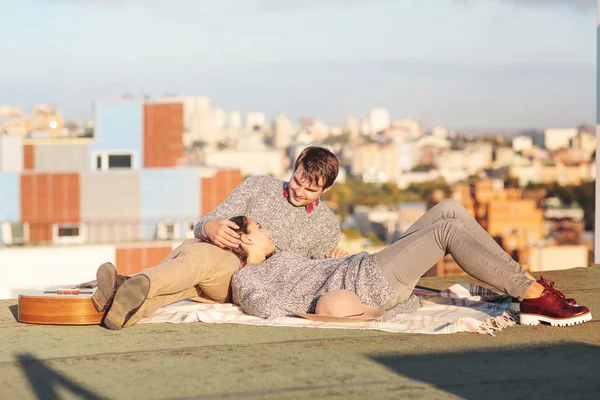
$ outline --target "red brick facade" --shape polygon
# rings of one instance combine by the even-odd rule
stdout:
[[[243,178],[240,170],[223,170],[217,172],[214,177],[206,178],[201,178],[201,193],[200,216],[204,215],[213,209],[230,195],[238,184],[242,183]]]
[[[137,247],[116,247],[116,265],[119,274],[128,275],[137,273],[146,268],[154,266],[161,262],[172,250],[172,246],[141,246]]]
[[[25,144],[23,147],[23,160],[24,164],[23,166],[24,170],[34,170],[35,168],[34,155],[35,150],[34,145],[29,144]]]
[[[22,174],[20,178],[21,189],[20,193],[21,211],[21,221],[30,223],[30,242],[35,243],[41,243],[52,242],[52,225],[58,223],[76,223],[80,221],[80,182],[78,173],[69,173],[43,174],[38,173],[34,174]]]
[[[179,103],[152,103],[148,104],[144,104],[144,129],[143,133],[144,153],[143,168],[173,167],[177,165],[177,161],[184,156],[183,131],[184,131],[183,116],[183,104]]]

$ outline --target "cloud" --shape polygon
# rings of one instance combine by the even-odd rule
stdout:
[[[357,3],[362,3],[368,1],[383,1],[381,0],[253,0],[250,4],[256,8],[263,11],[283,11],[303,8],[323,7],[332,6],[341,7],[350,6]],[[151,7],[158,7],[175,6],[179,3],[189,2],[191,4],[197,4],[192,0],[173,0],[169,1],[165,0],[43,0],[52,3],[69,3],[83,6],[88,5],[96,5],[116,7],[134,6]],[[239,0],[220,0],[224,3],[228,3],[228,5],[236,7],[241,5]]]
[[[367,0],[253,0],[253,2],[258,8],[268,10],[290,9],[291,8],[308,7],[320,5],[337,4],[342,5],[366,1]],[[71,3],[83,5],[104,5],[111,6],[134,5],[159,5],[178,1],[182,3],[182,0],[169,1],[165,0],[44,0],[48,2],[57,2]],[[236,4],[238,0],[228,0],[229,3]]]
[[[89,5],[96,5],[113,7],[132,6],[140,6],[151,7],[158,6],[165,3],[158,0],[44,0],[50,3],[69,3],[82,6]]]
[[[349,6],[360,3],[390,1],[392,0],[254,0],[256,7],[266,11],[271,11],[333,5],[338,6]],[[575,9],[587,9],[596,7],[596,0],[497,0],[497,1],[519,6],[548,7],[563,6]],[[83,5],[88,4],[114,6],[134,5],[155,6],[166,3],[166,0],[44,0],[50,2],[65,2]],[[475,4],[475,0],[453,0],[457,3],[466,4]],[[230,3],[236,3],[238,0],[229,0]],[[429,0],[432,2],[437,0]]]
[[[318,4],[318,1],[310,0],[259,0],[257,3],[258,8],[265,10],[276,10],[302,7],[313,5]]]
[[[110,5],[112,6],[125,4],[125,0],[45,0],[47,1],[57,3],[71,3],[83,5],[93,4],[106,5]]]
[[[519,6],[530,7],[544,7],[548,8],[557,7],[566,7],[572,9],[579,10],[583,10],[594,9],[596,6],[596,0],[496,0],[508,4]],[[455,0],[464,3],[474,3],[469,0]]]
[[[290,9],[332,5],[339,6],[350,6],[355,4],[371,2],[381,2],[387,0],[255,0],[258,8],[267,11],[285,10]],[[574,9],[587,9],[596,7],[596,0],[497,0],[497,1],[519,6],[542,7],[551,7],[562,6]],[[467,5],[479,3],[479,1],[471,0],[454,0],[455,2]],[[428,0],[432,2],[440,0]]]
[[[560,5],[558,6],[581,7],[596,7],[596,0],[508,0],[509,2],[521,5],[544,6],[553,6]]]
[[[293,9],[302,8],[330,6],[346,7],[361,3],[380,1],[387,1],[385,0],[256,0],[256,7],[265,11],[276,11]]]

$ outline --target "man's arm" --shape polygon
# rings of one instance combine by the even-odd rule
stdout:
[[[317,259],[323,259],[327,256],[330,256],[333,250],[338,246],[340,238],[340,229],[339,224],[336,219],[332,216],[330,221],[326,225],[323,236],[317,243],[310,252],[310,258]]]
[[[209,221],[216,221],[228,219],[235,216],[246,214],[249,202],[258,190],[260,177],[249,177],[237,186],[227,199],[222,202],[214,209],[208,213],[195,224],[194,231],[195,238],[208,239],[205,233],[205,224]]]

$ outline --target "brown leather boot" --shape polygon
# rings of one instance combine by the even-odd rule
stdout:
[[[117,290],[110,308],[104,318],[104,325],[111,330],[119,330],[127,325],[127,323],[136,313],[144,303],[148,295],[150,288],[150,280],[146,275],[140,274],[132,277],[124,282]],[[133,325],[129,323],[127,326]]]
[[[97,290],[92,294],[91,299],[94,306],[99,313],[109,308],[112,302],[116,291],[123,282],[129,278],[128,276],[118,275],[116,268],[112,263],[106,262],[99,267],[96,274],[97,280]]]

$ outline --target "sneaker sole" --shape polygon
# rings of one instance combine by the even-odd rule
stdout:
[[[592,318],[591,311],[582,315],[576,317],[559,319],[560,318],[553,318],[540,315],[536,314],[520,314],[520,325],[537,325],[541,322],[546,322],[553,326],[570,326],[590,321]]]
[[[97,288],[91,297],[92,302],[96,310],[99,312],[105,311],[108,307],[110,302],[111,302],[115,292],[115,288],[117,277],[117,271],[115,266],[111,262],[106,262],[99,267],[96,274],[97,282]]]
[[[121,330],[125,324],[127,318],[130,313],[141,306],[146,299],[150,288],[150,281],[148,277],[144,275],[136,275],[123,283],[116,292],[112,305],[109,310],[104,319],[104,323],[107,328],[113,330]]]

